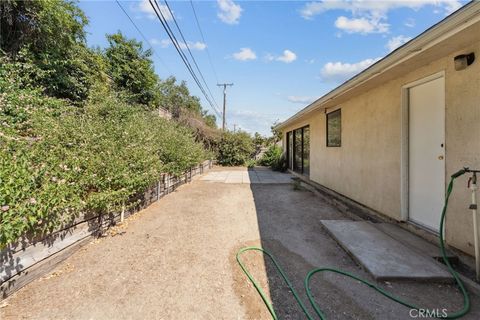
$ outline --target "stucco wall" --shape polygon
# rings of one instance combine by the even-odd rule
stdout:
[[[401,106],[402,86],[441,71],[445,71],[446,97],[446,181],[452,173],[464,166],[480,167],[480,41],[445,57],[394,79],[341,103],[337,107],[342,108],[342,146],[338,148],[326,147],[325,112],[321,110],[314,112],[283,129],[284,133],[307,124],[311,126],[311,168],[310,179],[340,193],[396,220],[401,220],[401,144],[402,110]],[[446,236],[448,243],[468,253],[473,254],[473,237],[472,216],[468,209],[470,194],[466,187],[466,177],[459,179],[450,204],[446,227]],[[460,53],[472,52],[476,53],[478,61],[463,71],[454,71],[453,57]],[[335,110],[331,108],[328,112]]]

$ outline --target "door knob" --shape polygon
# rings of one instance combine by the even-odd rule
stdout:
[[[439,155],[438,158],[438,160],[443,160],[444,158],[444,156],[443,155]]]

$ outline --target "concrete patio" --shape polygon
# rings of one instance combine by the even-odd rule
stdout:
[[[220,170],[214,170],[201,177],[200,180],[214,182],[219,182],[237,184],[280,184],[291,183],[292,174],[276,172],[264,167],[255,167],[253,168],[237,168],[227,169],[223,168]]]

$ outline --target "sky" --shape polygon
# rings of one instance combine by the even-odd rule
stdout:
[[[234,83],[227,90],[227,103],[226,120],[228,129],[241,129],[251,133],[257,132],[269,136],[271,125],[276,121],[283,121],[312,102],[380,59],[396,48],[418,35],[462,6],[468,1],[444,0],[393,0],[377,1],[359,0],[337,1],[240,1],[228,0],[206,1],[167,1],[173,13],[173,17],[169,13],[163,0],[157,0],[172,28],[176,20],[187,42],[182,44],[183,50],[189,47],[215,100],[214,104],[220,111],[223,104],[223,92],[216,83]],[[90,46],[107,47],[105,35],[120,31],[128,37],[144,42],[144,47],[153,49],[155,70],[162,80],[173,75],[180,81],[185,80],[192,94],[201,98],[203,108],[214,114],[212,109],[193,80],[150,6],[149,0],[119,1],[122,6],[148,40],[148,44],[115,1],[81,1],[80,6],[89,18],[87,41]],[[196,12],[200,28],[195,19],[192,3]],[[221,120],[217,115],[217,124],[221,126]]]

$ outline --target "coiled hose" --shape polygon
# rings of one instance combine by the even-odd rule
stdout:
[[[452,276],[453,276],[458,287],[463,296],[463,309],[446,315],[436,315],[440,318],[449,319],[457,319],[467,314],[470,308],[470,299],[467,291],[463,283],[458,275],[451,265],[446,256],[443,234],[445,218],[450,195],[453,189],[454,180],[468,171],[463,169],[452,175],[447,189],[445,201],[440,221],[440,247],[442,258]],[[264,254],[269,257],[276,269],[283,279],[291,291],[295,299],[306,316],[310,320],[315,319],[309,312],[286,275],[272,254],[266,250],[258,247],[247,247],[239,250],[236,256],[236,260],[245,274],[254,286],[271,314],[273,319],[278,319],[272,304],[260,286],[244,265],[240,258],[242,254],[248,251],[260,251]],[[362,283],[381,294],[387,298],[409,308],[417,310],[422,309],[414,304],[407,302],[372,283],[356,276],[348,272],[334,268],[324,267],[311,270],[304,279],[304,284],[307,296],[312,307],[319,318],[323,320],[327,318],[324,313],[315,301],[311,292],[310,285],[310,281],[313,275],[322,272],[331,272],[343,275],[356,280]]]

